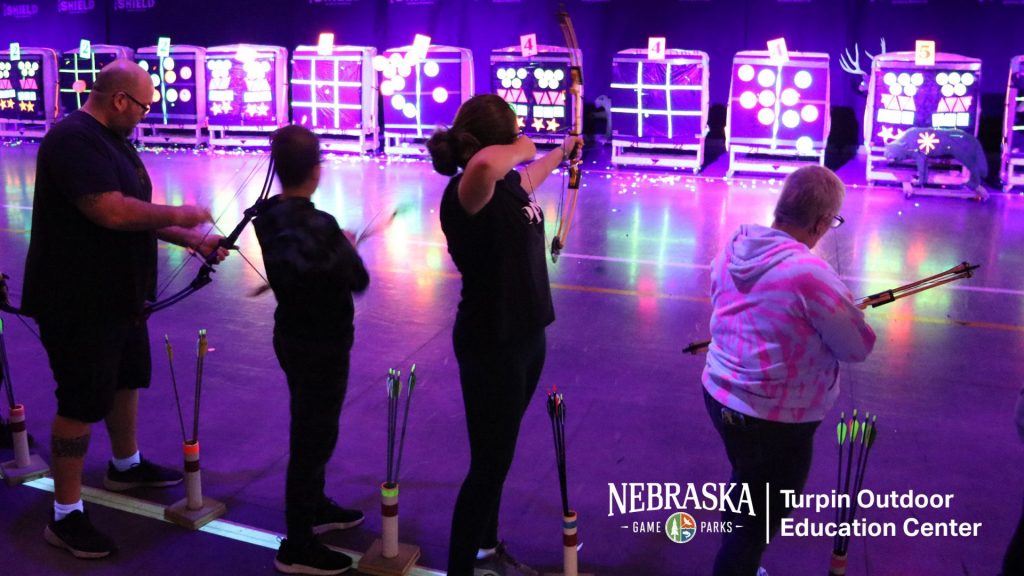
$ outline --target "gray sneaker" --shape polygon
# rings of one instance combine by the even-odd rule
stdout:
[[[474,576],[539,576],[539,572],[526,565],[518,560],[510,554],[504,542],[500,542],[495,549],[494,553],[476,561],[474,568]]]

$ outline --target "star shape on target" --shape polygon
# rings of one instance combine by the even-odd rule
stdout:
[[[556,119],[553,118],[547,121],[547,129],[553,133],[559,129],[560,125]]]
[[[34,104],[33,102],[29,102],[25,101],[27,102],[21,102],[19,108],[20,106],[21,111],[30,112],[34,111]]]
[[[525,117],[519,116],[517,116],[517,124],[520,129],[524,129],[525,127]]]
[[[536,118],[532,123],[532,126],[535,131],[542,131],[544,128],[544,120],[540,118]]]

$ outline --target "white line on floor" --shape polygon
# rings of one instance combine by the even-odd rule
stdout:
[[[85,501],[117,510],[161,521],[168,522],[163,516],[164,506],[148,501],[87,486],[82,486],[82,497]],[[284,535],[278,533],[225,520],[213,520],[199,529],[200,531],[273,550],[277,550]],[[53,479],[48,477],[27,482],[23,485],[53,493]],[[444,572],[433,570],[415,565],[409,574],[413,576],[445,576]],[[352,557],[356,563],[362,557],[361,553],[333,546],[328,546]]]

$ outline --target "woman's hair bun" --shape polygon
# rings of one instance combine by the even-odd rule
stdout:
[[[454,176],[458,170],[458,145],[456,139],[450,130],[438,127],[426,143],[426,147],[430,155],[434,169],[440,174],[447,176]]]

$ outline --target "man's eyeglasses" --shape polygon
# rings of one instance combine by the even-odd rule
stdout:
[[[128,93],[124,91],[119,92],[119,94],[122,94],[128,98],[132,102],[141,108],[144,114],[149,114],[151,107],[151,105],[144,104]]]
[[[834,215],[830,225],[833,229],[839,227],[845,223],[845,219],[839,215]]]

